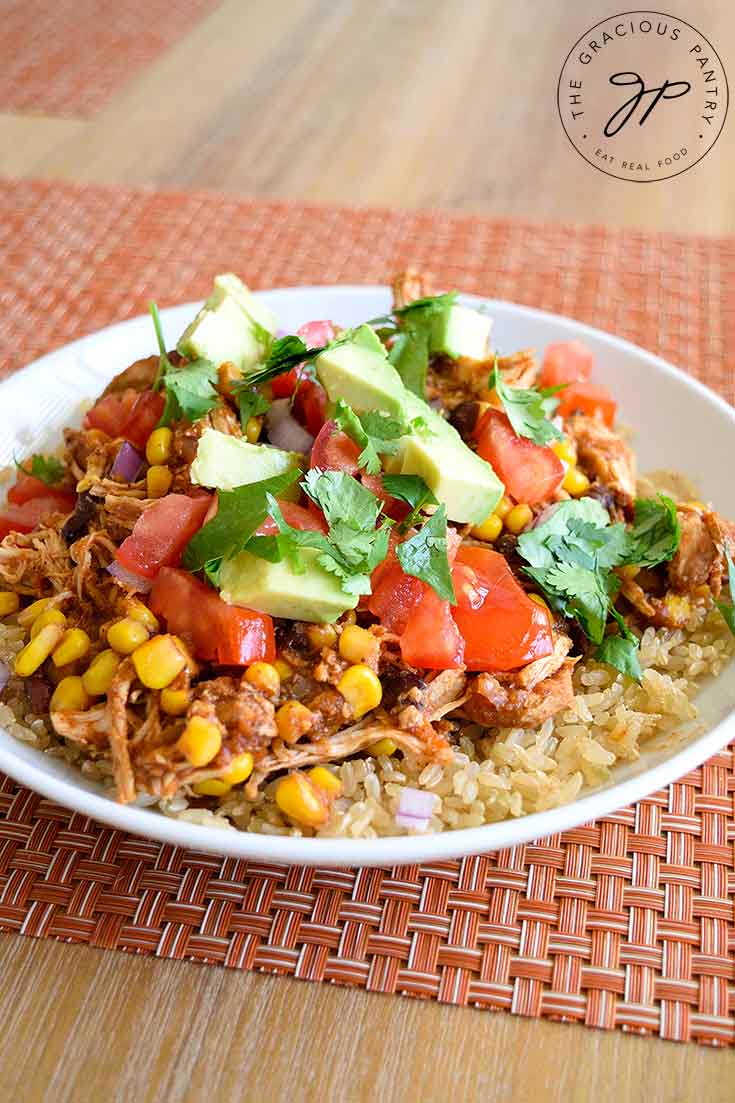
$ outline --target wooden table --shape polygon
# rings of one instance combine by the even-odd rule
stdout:
[[[326,4],[311,0],[226,0],[90,119],[0,114],[0,173],[100,182],[225,189],[240,193],[351,203],[440,206],[514,216],[717,233],[735,232],[732,126],[702,164],[682,177],[641,188],[609,178],[587,166],[568,145],[555,111],[556,82],[561,62],[579,33],[616,9],[609,1],[572,5],[565,0],[373,2]],[[0,1078],[6,1099],[81,1103],[86,1100],[304,1100],[407,1099],[588,1100],[732,1100],[735,1056],[723,1053],[565,1026],[279,979],[4,936],[0,940],[3,998],[0,1004]],[[735,25],[728,0],[716,0],[689,15],[716,44],[726,63],[735,52]]]

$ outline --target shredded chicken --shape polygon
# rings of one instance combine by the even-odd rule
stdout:
[[[598,420],[584,415],[576,415],[567,421],[566,426],[577,447],[579,465],[585,473],[592,476],[609,489],[618,504],[626,511],[631,509],[636,493],[636,460],[633,452],[623,439]]]
[[[409,268],[396,276],[392,282],[393,302],[394,309],[400,309],[419,299],[435,294],[430,277],[425,274]]]
[[[119,803],[129,803],[135,800],[136,786],[130,757],[127,706],[128,697],[136,677],[134,666],[130,659],[125,659],[118,668],[108,695],[108,708],[109,740],[113,770]]]
[[[468,685],[468,697],[463,707],[464,713],[473,721],[487,727],[535,727],[570,705],[574,695],[571,678],[576,659],[566,659],[573,643],[566,635],[555,638],[553,654],[538,659],[519,671],[509,674],[480,674]]]
[[[272,702],[243,678],[239,679],[223,676],[202,683],[196,688],[193,701],[187,718],[200,717],[216,723],[221,727],[228,741],[228,748],[233,755],[247,751],[260,752],[278,736],[275,720],[275,710]]]
[[[21,593],[39,596],[50,588],[56,592],[73,588],[72,569],[67,548],[61,534],[61,520],[57,525],[51,524],[27,534],[9,533],[0,544],[0,583]]]

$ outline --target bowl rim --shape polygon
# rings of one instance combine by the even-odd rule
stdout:
[[[560,807],[479,826],[433,833],[380,837],[375,839],[325,838],[273,835],[192,824],[140,806],[119,804],[103,795],[55,775],[14,753],[11,747],[0,746],[0,769],[13,779],[57,803],[117,829],[147,838],[197,851],[285,865],[334,866],[395,866],[458,858],[465,855],[485,853],[546,838],[606,816],[661,789],[703,763],[735,737],[735,709],[709,730],[665,759],[634,776],[593,791]],[[572,330],[575,336],[591,338],[630,356],[696,391],[712,410],[727,416],[735,429],[735,409],[707,386],[655,354],[627,340],[567,316],[503,300],[462,292],[461,301]],[[103,327],[47,353],[0,383],[0,393],[19,380],[47,370],[57,357],[80,351],[103,335],[112,337],[143,324],[145,314]],[[283,297],[329,292],[334,298],[387,293],[384,284],[314,284],[257,291],[258,296],[273,304]],[[198,309],[202,302],[186,302],[161,310],[163,324],[173,313]],[[26,746],[26,750],[41,755],[45,753]],[[0,728],[10,741],[15,741],[8,731]]]

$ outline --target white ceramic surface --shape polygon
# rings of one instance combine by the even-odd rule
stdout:
[[[101,788],[64,764],[15,740],[0,729],[0,770],[59,803],[121,829],[198,850],[261,860],[324,865],[389,865],[452,857],[510,846],[582,824],[647,795],[696,767],[735,736],[735,667],[732,663],[722,677],[705,688],[697,702],[708,732],[677,745],[649,745],[638,762],[615,767],[611,783],[562,808],[478,828],[436,834],[369,840],[305,839],[259,835],[193,826],[140,807],[122,807],[103,795]],[[635,444],[642,470],[672,468],[687,471],[706,499],[712,499],[726,516],[735,517],[735,485],[729,463],[735,441],[735,411],[707,389],[662,360],[626,342],[571,320],[505,302],[485,301],[467,295],[468,303],[485,302],[494,319],[493,342],[501,353],[531,346],[541,351],[550,341],[580,337],[596,355],[595,379],[609,385],[617,396],[622,421],[637,428]],[[36,449],[55,444],[64,425],[78,421],[80,403],[95,396],[114,374],[136,359],[156,351],[151,319],[140,317],[110,327],[49,354],[0,385],[3,428],[0,443],[0,467]],[[260,296],[277,314],[282,328],[290,332],[308,319],[329,317],[346,326],[384,313],[390,304],[386,288],[363,286],[281,288]],[[163,325],[170,346],[197,309],[193,303],[163,311]]]

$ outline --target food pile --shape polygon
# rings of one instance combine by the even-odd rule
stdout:
[[[569,799],[616,758],[629,756],[667,720],[692,716],[682,677],[717,672],[732,651],[735,526],[702,502],[639,494],[634,452],[615,428],[616,400],[594,377],[593,355],[577,341],[548,345],[540,364],[530,350],[499,356],[491,348],[491,319],[409,271],[395,278],[392,312],[346,331],[331,321],[309,321],[295,334],[277,336],[277,320],[233,274],[217,276],[212,293],[172,350],[166,350],[155,305],[151,309],[160,351],[117,375],[56,453],[21,459],[0,518],[0,678],[9,726],[113,782],[117,797],[255,830],[381,834],[464,825],[452,802],[459,797],[479,823]]]

